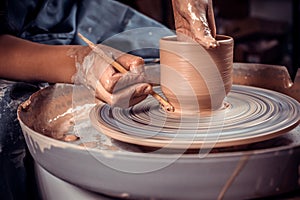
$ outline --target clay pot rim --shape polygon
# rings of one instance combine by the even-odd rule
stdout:
[[[163,41],[165,43],[175,44],[188,45],[199,45],[198,43],[191,41],[192,42],[186,41],[178,41],[177,39],[177,35],[173,35],[169,36],[166,36],[161,38],[160,41]],[[217,34],[216,37],[217,41],[221,44],[228,44],[232,43],[233,39],[232,37],[227,35]]]

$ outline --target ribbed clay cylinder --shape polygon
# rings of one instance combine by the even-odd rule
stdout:
[[[230,90],[232,85],[233,50],[233,38],[222,35],[217,35],[216,39],[219,43],[219,46],[215,48],[207,49],[195,42],[188,42],[178,41],[176,36],[171,36],[165,37],[160,40],[161,84],[161,88],[163,93],[167,99],[175,108],[175,112],[191,114],[198,113],[205,111],[217,110],[222,108],[224,99]]]

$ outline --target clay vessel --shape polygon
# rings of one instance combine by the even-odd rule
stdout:
[[[220,44],[217,48],[207,49],[195,42],[188,42],[178,41],[176,36],[171,36],[165,37],[160,40],[161,82],[161,89],[167,99],[175,108],[175,113],[183,113],[192,114],[214,110],[221,109],[224,105],[223,101],[230,90],[232,85],[233,55],[233,38],[222,35],[217,35],[216,39]]]

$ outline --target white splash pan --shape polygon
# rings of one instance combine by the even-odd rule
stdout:
[[[18,109],[18,116],[29,150],[36,162],[53,175],[63,180],[87,190],[122,198],[188,199],[244,199],[270,196],[284,193],[299,189],[300,141],[300,126],[280,137],[267,141],[244,146],[219,149],[209,154],[194,152],[183,154],[179,151],[157,151],[149,149],[145,149],[111,140],[93,128],[87,115],[82,111],[84,117],[77,121],[76,126],[71,126],[67,134],[80,134],[80,140],[73,142],[64,142],[44,135],[45,129],[49,127],[49,119],[53,119],[72,108],[73,86],[64,84],[49,87],[36,93]],[[81,143],[90,144],[91,142],[96,145],[89,147],[80,146]],[[82,97],[83,105],[85,100],[83,92]],[[52,127],[54,132],[57,127]]]

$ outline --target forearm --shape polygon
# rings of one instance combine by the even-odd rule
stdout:
[[[0,77],[3,78],[16,80],[29,81],[43,81],[55,83],[57,82],[70,83],[72,82],[72,76],[76,73],[75,60],[74,56],[70,56],[70,51],[77,51],[86,50],[86,47],[81,46],[59,45],[47,45],[30,42],[22,39],[7,35],[0,35]]]

